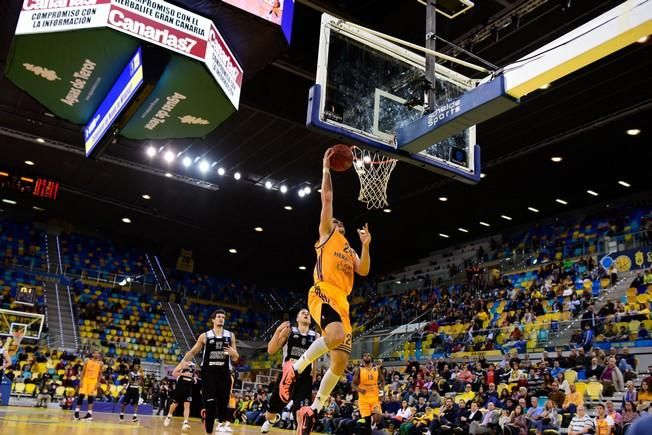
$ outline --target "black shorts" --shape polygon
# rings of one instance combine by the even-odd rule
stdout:
[[[175,388],[172,399],[174,403],[179,403],[192,402],[192,398],[193,382],[191,381],[178,381]]]
[[[227,370],[219,370],[203,369],[202,372],[201,386],[202,398],[204,402],[214,401],[220,404],[223,402],[227,407],[230,398],[232,379],[230,372]]]
[[[135,406],[139,404],[140,394],[140,388],[136,387],[129,387],[124,395],[121,403],[127,405],[132,404],[130,405]]]
[[[312,400],[312,377],[311,370],[307,369],[301,374],[300,374],[295,385],[292,397],[292,411],[295,412],[303,406],[306,405],[310,405]],[[279,381],[276,382],[274,389],[270,397],[269,404],[269,412],[274,413],[280,413],[285,408],[286,404],[281,401],[278,392],[278,388],[281,376],[279,374]]]

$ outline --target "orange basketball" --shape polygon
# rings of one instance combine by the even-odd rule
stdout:
[[[337,144],[332,147],[333,154],[330,159],[330,163],[331,167],[334,171],[341,172],[348,170],[352,166],[353,162],[353,153],[350,146],[342,144]]]

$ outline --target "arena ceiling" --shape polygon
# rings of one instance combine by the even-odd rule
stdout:
[[[4,215],[33,216],[38,221],[65,220],[88,230],[152,247],[155,251],[175,254],[180,246],[194,249],[198,268],[269,285],[300,287],[307,285],[315,256],[311,247],[316,235],[320,203],[316,192],[300,199],[296,191],[305,185],[318,186],[323,151],[335,141],[305,128],[306,98],[315,70],[320,8],[355,22],[415,43],[422,43],[425,25],[425,8],[415,0],[389,1],[357,0],[306,0],[297,2],[292,45],[266,67],[249,52],[242,65],[247,73],[239,111],[204,139],[155,143],[216,162],[228,171],[223,178],[214,173],[208,179],[220,189],[211,190],[160,176],[167,171],[202,179],[176,162],[170,169],[160,158],[151,159],[144,153],[150,143],[120,139],[105,152],[112,161],[87,161],[81,155],[11,136],[0,134],[0,170],[58,180],[63,188],[57,201],[38,200],[3,191],[3,198],[13,198],[18,204],[0,203]],[[368,211],[357,200],[358,182],[353,172],[335,175],[335,214],[346,222],[349,232],[368,222],[373,235],[372,257],[376,278],[436,249],[455,245],[597,203],[603,203],[652,190],[650,171],[650,121],[652,114],[652,43],[638,43],[527,96],[519,107],[478,126],[485,178],[476,186],[467,185],[400,163],[389,181],[390,212]],[[613,7],[618,1],[572,0],[557,1],[477,0],[475,8],[455,20],[438,19],[438,33],[498,65],[504,65]],[[80,127],[52,117],[45,108],[2,76],[0,80],[0,127],[83,149]],[[0,60],[4,72],[21,1],[13,0],[0,4]],[[199,11],[209,3],[220,11],[231,11],[217,1],[176,1]],[[238,23],[236,46],[247,48],[247,20]],[[260,187],[267,179],[291,187],[286,195]],[[495,22],[529,6],[531,10],[497,27]],[[158,171],[141,170],[114,162],[120,160]],[[626,129],[642,129],[638,136],[626,135]],[[237,170],[246,175],[238,182],[231,175]],[[132,223],[121,223],[126,216]]]

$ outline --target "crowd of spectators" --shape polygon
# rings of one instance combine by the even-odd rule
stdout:
[[[527,354],[522,358],[506,354],[500,362],[490,363],[483,359],[472,361],[465,357],[461,362],[440,358],[421,363],[411,361],[404,367],[380,368],[384,384],[381,397],[382,417],[374,423],[374,429],[402,435],[431,434],[496,434],[525,435],[532,431],[539,435],[545,431],[565,429],[572,435],[584,433],[625,434],[632,423],[650,411],[652,400],[652,366],[648,367],[648,374],[641,379],[635,374],[636,360],[625,347],[620,353],[614,348],[607,352],[597,350],[586,353],[583,349],[544,353],[536,360],[531,360]],[[315,431],[346,435],[360,432],[361,426],[356,394],[351,389],[353,367],[350,366],[318,416]],[[268,406],[269,390],[260,385],[256,391],[244,391],[238,394],[234,416],[236,422],[261,426]],[[295,422],[288,406],[283,412],[277,427],[293,430]],[[601,385],[602,395],[595,397],[585,391],[588,382]],[[316,392],[320,379],[318,374],[312,387]],[[578,380],[578,372],[591,376],[583,380]],[[618,367],[633,367],[622,375]]]
[[[32,397],[38,399],[36,406],[45,406],[51,402],[58,402],[63,409],[70,409],[78,387],[85,358],[91,355],[90,349],[84,348],[74,353],[66,352],[28,345],[22,345],[14,357],[14,364],[7,369],[6,376],[13,381],[14,394],[20,397]],[[105,356],[103,360],[104,370],[102,374],[102,381],[98,390],[97,401],[118,402],[128,382],[127,374],[136,364],[140,365],[140,361],[134,358]],[[143,403],[158,404],[160,387],[161,383],[153,373],[145,373],[141,395]]]

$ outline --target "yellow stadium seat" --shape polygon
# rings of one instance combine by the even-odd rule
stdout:
[[[564,377],[568,384],[574,384],[577,378],[577,372],[574,370],[566,370],[564,373]]]
[[[35,392],[36,388],[36,384],[31,383],[25,385],[25,394],[30,395],[31,395]]]
[[[583,382],[577,382],[575,383],[576,391],[579,393],[584,397],[586,395],[587,389],[587,384]]]
[[[590,399],[596,401],[601,400],[602,396],[603,386],[598,382],[593,381],[588,383],[586,388],[586,392]]]
[[[24,383],[20,382],[18,383],[14,383],[13,386],[13,391],[18,394],[21,394],[25,392],[26,385]]]

